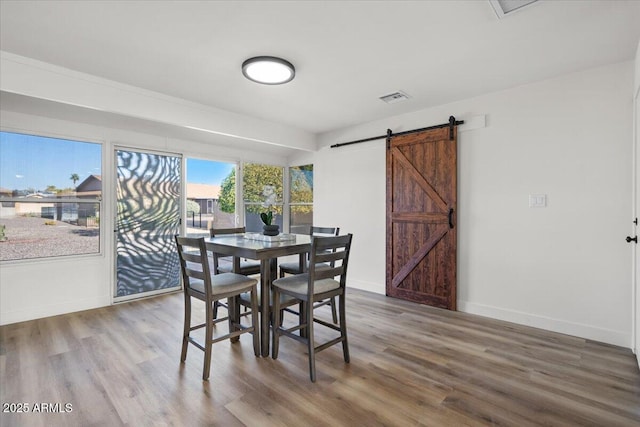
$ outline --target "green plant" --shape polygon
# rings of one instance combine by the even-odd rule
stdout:
[[[270,209],[269,211],[260,213],[260,217],[264,224],[267,225],[271,225],[272,223],[273,217],[273,213]]]
[[[263,186],[262,194],[265,198],[262,206],[268,210],[260,213],[260,217],[264,224],[268,226],[272,225],[273,217],[273,207],[276,201],[276,197],[275,186],[269,184]]]
[[[196,201],[192,200],[187,200],[186,204],[187,212],[189,215],[190,213],[199,214],[200,212],[200,206]]]

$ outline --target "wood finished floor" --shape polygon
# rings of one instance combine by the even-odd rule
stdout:
[[[309,382],[304,345],[283,337],[278,360],[254,357],[249,335],[243,335],[238,344],[215,343],[210,381],[201,381],[203,353],[191,345],[185,365],[179,363],[183,297],[179,293],[88,311],[0,327],[0,400],[4,403],[71,403],[71,413],[0,413],[0,426],[167,426],[473,426],[496,425],[520,426],[541,425],[640,426],[640,371],[630,350],[463,313],[440,310],[361,291],[349,290],[347,303],[351,364],[344,364],[339,345],[317,354],[317,384]],[[196,312],[202,317],[203,306],[196,306]],[[316,327],[318,337],[329,337]]]

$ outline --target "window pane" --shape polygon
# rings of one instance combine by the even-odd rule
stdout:
[[[290,203],[313,203],[313,165],[307,165],[303,166],[290,167]]]
[[[188,158],[187,163],[187,169],[186,173],[187,179],[186,189],[187,205],[186,214],[187,236],[192,237],[208,236],[210,228],[234,228],[236,223],[235,200],[236,184],[235,163],[230,163]]]
[[[313,224],[313,205],[290,205],[290,232],[296,234],[309,234],[311,225]]]
[[[99,144],[5,132],[0,133],[0,260],[26,259],[68,255],[100,253],[100,206],[102,186],[101,165],[101,148]]]
[[[313,223],[313,165],[308,165],[290,167],[290,233],[306,234],[309,233],[310,228]]]
[[[283,167],[249,163],[244,165],[243,176],[243,189],[245,209],[245,222],[247,231],[257,232],[262,231],[262,227],[263,223],[260,218],[260,213],[271,210],[273,213],[273,224],[280,224],[280,230],[283,231],[283,220],[282,216],[283,198],[283,183],[284,169]],[[273,198],[268,197],[267,192],[273,192]]]

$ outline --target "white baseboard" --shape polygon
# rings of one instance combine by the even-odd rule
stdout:
[[[569,322],[564,320],[551,318],[502,308],[464,301],[458,301],[458,310],[468,313],[474,314],[524,325],[583,338],[619,346],[632,349],[630,333],[625,333],[584,324]]]
[[[91,309],[98,308],[111,305],[111,297],[107,294],[106,296],[89,298],[80,300],[76,300],[63,303],[44,306],[31,308],[25,310],[7,311],[0,312],[0,325],[4,325],[53,316]]]
[[[378,282],[370,282],[359,280],[354,280],[347,278],[347,288],[353,288],[368,291],[379,294],[385,295],[386,293],[385,285]]]

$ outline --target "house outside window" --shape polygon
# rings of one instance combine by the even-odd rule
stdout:
[[[187,236],[193,237],[209,236],[209,228],[232,228],[236,226],[235,203],[228,203],[228,200],[220,200],[225,188],[235,188],[235,176],[236,164],[211,160],[187,158],[186,163],[186,218]]]

